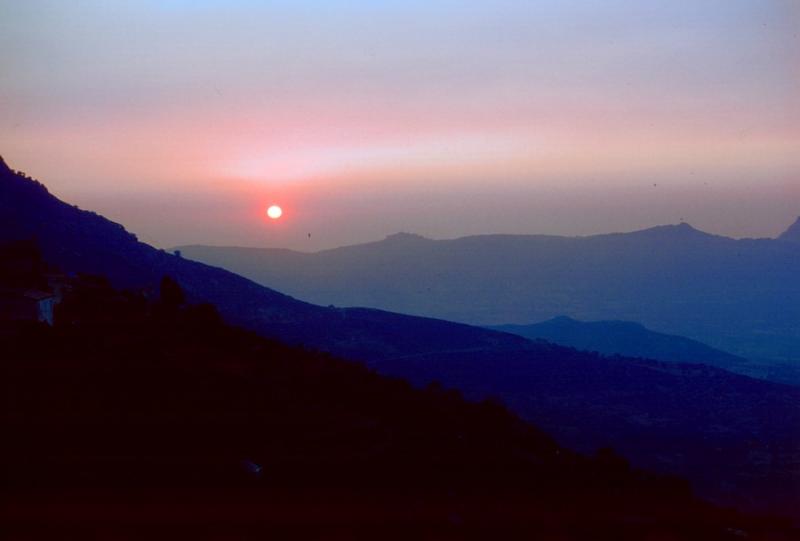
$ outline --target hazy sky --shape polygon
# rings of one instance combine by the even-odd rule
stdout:
[[[132,1],[0,0],[0,152],[11,165],[42,180],[60,197],[118,220],[146,241],[162,246],[193,243],[283,246],[308,250],[379,238],[401,230],[438,238],[490,232],[581,234],[633,229],[685,220],[704,230],[736,236],[775,236],[800,213],[800,2],[793,0],[715,0],[365,1],[144,0]],[[284,218],[270,223],[263,214],[271,202],[284,207]]]

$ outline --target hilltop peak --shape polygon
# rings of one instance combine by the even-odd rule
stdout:
[[[778,240],[794,242],[800,242],[800,217],[798,217],[793,224],[786,229],[782,234],[777,237]]]
[[[636,322],[620,320],[608,320],[586,321],[578,320],[565,315],[560,315],[534,325],[544,326],[548,326],[564,328],[572,327],[581,330],[585,330],[592,327],[597,328],[633,331],[645,330],[645,327]]]
[[[682,238],[691,237],[712,236],[707,233],[697,229],[685,222],[681,222],[677,224],[670,224],[652,227],[634,233],[665,238]]]
[[[384,240],[390,242],[403,242],[422,241],[426,241],[430,239],[417,234],[405,232],[400,232],[391,235],[387,235]]]
[[[10,167],[5,161],[0,155],[0,190],[7,201],[11,202],[14,198],[22,196],[27,193],[29,197],[37,197],[43,194],[49,196],[49,192],[43,184],[21,171],[16,171]]]
[[[542,323],[548,323],[571,324],[575,324],[580,322],[573,318],[566,315],[558,315]]]
[[[697,229],[690,224],[686,222],[681,222],[676,224],[669,224],[661,226],[657,226],[651,229],[659,229],[665,231],[685,232],[686,233],[692,232],[697,233],[704,233]]]

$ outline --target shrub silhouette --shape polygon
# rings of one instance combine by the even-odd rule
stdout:
[[[175,309],[185,304],[186,300],[183,290],[177,282],[172,278],[168,276],[164,276],[161,281],[160,286],[160,301],[166,308]]]

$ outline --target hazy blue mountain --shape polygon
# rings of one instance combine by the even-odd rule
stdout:
[[[619,355],[646,358],[669,362],[700,363],[715,366],[738,373],[800,386],[800,366],[767,365],[724,352],[692,339],[652,331],[635,322],[615,321],[604,321],[582,322],[563,315],[543,322],[527,325],[502,325],[491,328],[533,339],[542,339],[553,343],[608,355]]]
[[[792,241],[800,227],[796,224],[779,239],[734,239],[703,233],[686,224],[656,227],[638,232],[578,237],[527,235],[486,235],[447,240],[431,240],[408,234],[393,235],[382,241],[311,253],[269,249],[193,246],[180,247],[185,257],[224,267],[256,281],[319,304],[358,305],[481,325],[522,324],[565,315],[581,320],[615,320],[636,321],[655,331],[685,336],[746,358],[786,360],[800,359],[800,248]]]
[[[466,391],[471,398],[497,396],[528,420],[545,428],[561,441],[583,450],[609,445],[624,450],[635,464],[653,464],[659,471],[688,476],[706,497],[743,506],[789,512],[800,507],[796,465],[800,459],[800,390],[698,365],[671,365],[639,359],[609,358],[491,330],[443,321],[359,308],[327,308],[303,302],[264,287],[232,273],[175,256],[141,243],[120,225],[56,199],[39,183],[7,169],[0,161],[0,241],[36,238],[46,260],[66,271],[106,275],[116,287],[155,289],[164,275],[170,275],[185,289],[190,300],[212,302],[227,320],[267,336],[365,361],[379,372],[406,377],[419,384],[437,380]],[[431,255],[418,254],[417,266],[424,269],[446,245],[411,237],[399,237],[389,240],[404,254],[408,245],[434,246]]]
[[[657,360],[690,363],[702,363],[729,369],[748,362],[747,360],[710,347],[697,341],[677,336],[654,332],[635,322],[617,321],[594,321],[590,322],[578,321],[563,315],[543,322],[527,325],[500,325],[492,328],[533,339],[542,339],[558,344],[584,350],[595,351],[608,355],[619,355],[648,358]]]
[[[778,240],[792,242],[800,243],[800,216],[785,232],[783,232],[778,238]]]

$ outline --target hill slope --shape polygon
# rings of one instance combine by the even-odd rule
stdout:
[[[620,321],[605,321],[583,322],[564,316],[560,316],[543,322],[527,325],[500,325],[492,328],[533,339],[541,339],[582,350],[596,351],[604,354],[648,358],[657,360],[690,363],[702,363],[728,369],[747,362],[745,359],[715,349],[693,340],[677,336],[654,332],[637,323]]]
[[[675,335],[654,332],[637,323],[620,321],[581,322],[563,315],[543,322],[527,325],[502,325],[491,328],[519,335],[531,339],[540,339],[581,350],[594,351],[607,355],[618,355],[651,359],[669,362],[700,363],[759,378],[796,385],[800,385],[800,366],[795,367],[774,363],[758,363],[710,347],[700,342]]]
[[[257,281],[320,304],[358,305],[481,325],[537,322],[564,314],[580,320],[633,320],[660,332],[688,337],[747,358],[798,359],[800,344],[800,252],[790,230],[779,239],[732,239],[703,233],[684,223],[629,233],[578,237],[491,235],[436,241],[402,233],[378,242],[313,253],[300,253],[284,250],[190,246],[180,247],[186,257],[226,268]]]
[[[610,357],[543,344],[533,351],[511,350],[498,355],[483,351],[418,355],[378,363],[381,373],[403,377],[419,385],[435,379],[464,392],[469,399],[498,396],[514,411],[537,424],[566,446],[588,453],[599,446],[613,446],[641,466],[688,477],[699,493],[716,500],[749,509],[771,510],[794,515],[800,503],[800,472],[797,468],[800,452],[800,389],[756,380],[707,366]]]

